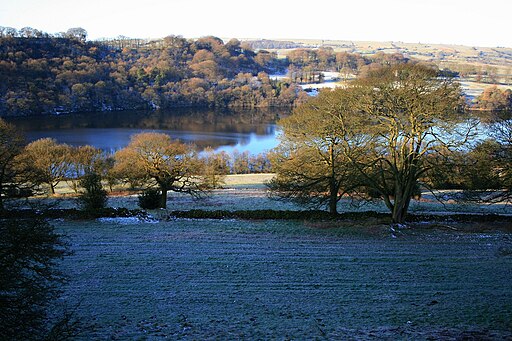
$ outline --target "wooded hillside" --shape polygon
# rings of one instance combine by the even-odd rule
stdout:
[[[293,106],[296,100],[306,96],[298,86],[285,81],[271,80],[267,74],[284,70],[285,66],[274,54],[264,51],[255,52],[235,39],[225,43],[217,37],[205,37],[193,41],[174,36],[167,37],[151,48],[145,46],[133,47],[128,44],[123,48],[102,42],[88,42],[76,36],[56,37],[45,35],[39,37],[2,35],[0,42],[0,116],[33,115],[53,113],[139,109],[152,109],[191,106],[214,107],[250,107]]]

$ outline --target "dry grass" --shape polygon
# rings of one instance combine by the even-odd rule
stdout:
[[[264,184],[273,178],[274,174],[270,173],[263,173],[259,174],[246,174],[228,175],[225,177],[224,186],[228,188],[235,187],[264,187]],[[63,181],[56,186],[56,194],[54,197],[58,198],[69,197],[73,197],[77,195],[72,188],[67,182]],[[116,185],[112,193],[108,195],[115,196],[130,195],[135,193],[129,191],[127,185]]]
[[[229,187],[234,186],[263,186],[267,182],[271,180],[275,175],[271,173],[263,173],[261,174],[250,174],[230,175],[226,176],[225,181],[225,186]]]

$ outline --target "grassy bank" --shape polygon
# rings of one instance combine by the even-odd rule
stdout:
[[[170,192],[168,196],[168,211],[157,210],[150,213],[164,216],[173,211],[187,211],[191,210],[214,211],[247,211],[251,210],[270,211],[300,211],[309,210],[310,207],[289,202],[278,201],[270,199],[266,190],[265,182],[270,180],[274,174],[245,174],[241,175],[227,175],[221,189],[214,190],[204,199],[196,200],[186,194]],[[412,215],[456,215],[460,214],[495,215],[512,215],[512,205],[476,203],[461,204],[448,199],[443,203],[438,202],[430,192],[424,192],[420,200],[412,200],[409,211]],[[30,199],[31,206],[51,207],[61,209],[78,209],[75,192],[64,182],[57,187],[57,195],[53,197],[43,197]],[[139,210],[137,192],[129,191],[124,187],[117,187],[113,193],[109,193],[107,206],[117,209]],[[385,214],[389,212],[381,201],[367,202],[353,202],[348,199],[342,199],[338,205],[338,211],[343,213],[352,212],[366,212],[371,211]],[[449,196],[448,192],[439,191],[438,196]]]

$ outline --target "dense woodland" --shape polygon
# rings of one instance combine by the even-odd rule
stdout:
[[[255,52],[234,39],[226,43],[216,37],[205,37],[194,41],[174,36],[167,37],[154,46],[128,44],[127,40],[124,48],[105,42],[85,41],[86,31],[76,29],[66,34],[52,36],[33,30],[22,29],[8,34],[3,29],[0,38],[0,116],[137,109],[153,109],[190,106],[207,107],[252,107],[293,106],[308,97],[297,85],[284,81],[271,80],[267,74],[283,71],[287,66],[273,54],[263,51]]]

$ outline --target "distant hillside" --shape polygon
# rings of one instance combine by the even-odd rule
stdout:
[[[434,63],[442,69],[447,69],[458,72],[464,78],[480,82],[504,84],[512,84],[512,48],[498,47],[473,47],[458,45],[431,44],[391,42],[349,41],[327,40],[256,40],[247,39],[243,41],[255,50],[264,49],[275,52],[280,56],[287,56],[292,50],[300,48],[307,49],[331,49],[335,52],[344,52],[364,55],[374,55],[378,53],[395,54],[402,54],[407,58],[412,58]]]
[[[192,40],[172,36],[148,44],[140,40],[121,39],[99,42],[90,42],[75,37],[27,36],[0,36],[0,116],[99,111],[114,111],[132,109],[152,109],[190,106],[205,107],[242,107],[246,108],[280,106],[293,106],[296,100],[306,96],[298,86],[285,80],[276,81],[269,78],[268,73],[283,72],[287,67],[271,53],[264,51],[255,52],[235,39],[225,43],[217,37],[208,37]]]

